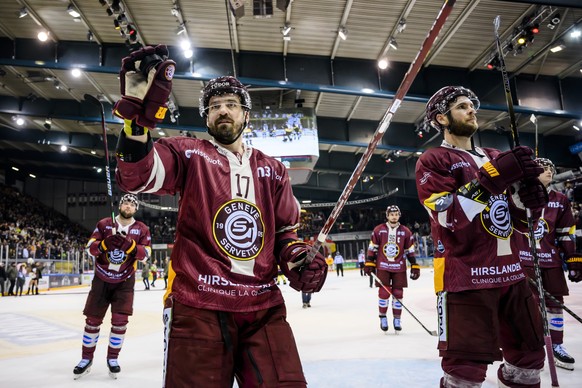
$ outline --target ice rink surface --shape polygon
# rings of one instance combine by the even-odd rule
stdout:
[[[117,380],[112,380],[108,375],[105,358],[110,326],[109,314],[105,318],[91,373],[75,382],[71,371],[80,359],[82,333],[84,326],[82,311],[89,287],[46,292],[38,296],[0,297],[0,387],[96,387],[161,387],[163,346],[162,313],[163,281],[157,280],[157,288],[145,291],[142,283],[137,283],[133,316],[130,320],[124,345],[119,360],[122,370]],[[281,285],[287,304],[288,320],[293,328],[309,386],[319,388],[356,387],[438,387],[441,372],[435,337],[431,336],[404,310],[402,317],[403,332],[395,336],[389,309],[390,331],[386,334],[380,330],[377,306],[377,289],[369,288],[367,278],[361,277],[358,270],[346,270],[344,277],[337,277],[335,272],[330,272],[323,290],[312,297],[311,308],[303,309],[300,294],[286,285]],[[435,296],[433,290],[432,269],[423,268],[419,281],[409,281],[409,288],[405,290],[403,302],[429,330],[436,330]],[[575,371],[568,371],[558,368],[560,387],[573,388],[582,387],[582,325],[565,313],[565,347],[577,361]],[[569,282],[570,294],[566,299],[566,306],[582,317],[582,285]],[[489,367],[486,381],[482,387],[497,387],[496,371],[498,362]],[[542,387],[551,387],[547,365],[542,373]]]

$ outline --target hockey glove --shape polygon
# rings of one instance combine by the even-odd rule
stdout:
[[[540,182],[538,178],[531,178],[523,181],[518,191],[519,200],[526,208],[531,209],[541,209],[545,207],[549,200],[547,191],[544,185]]]
[[[582,255],[578,253],[570,255],[566,260],[566,263],[568,271],[568,279],[574,282],[578,282],[582,281]]]
[[[115,234],[106,237],[99,245],[100,252],[105,252],[112,251],[116,249],[124,251],[127,255],[131,255],[137,251],[137,245],[135,241],[121,234]]]
[[[114,106],[114,114],[122,118],[135,121],[140,127],[154,128],[158,122],[163,121],[167,110],[167,103],[172,87],[172,81],[175,69],[175,62],[168,59],[168,51],[165,45],[148,46],[133,52],[122,60],[122,67],[120,71],[120,89],[122,97]]]
[[[370,276],[373,272],[375,275],[376,271],[376,264],[374,260],[371,260],[368,258],[365,263],[364,267],[364,271],[365,275]]]
[[[415,280],[417,280],[420,276],[420,266],[417,264],[412,264],[411,267],[410,275],[410,279]]]
[[[513,183],[523,179],[536,178],[543,172],[543,168],[536,163],[532,157],[533,152],[529,147],[519,146],[511,150],[501,153],[494,159],[484,164],[476,174],[476,177],[480,184],[493,195],[497,195],[503,192]]]
[[[279,255],[280,263],[280,267],[283,273],[288,278],[290,286],[295,290],[309,293],[320,291],[326,279],[328,267],[323,256],[318,251],[311,263],[306,263],[306,257],[311,248],[310,244],[300,241],[291,241],[282,248]]]

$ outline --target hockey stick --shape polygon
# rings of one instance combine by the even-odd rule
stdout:
[[[378,282],[383,289],[388,292],[388,294],[392,296],[394,300],[398,301],[407,312],[421,325],[424,330],[432,336],[437,336],[437,332],[433,330],[433,331],[427,329],[419,319],[403,304],[401,300],[394,296],[392,293],[374,273],[373,272],[369,274],[374,278],[376,282]]]
[[[544,338],[551,380],[551,384],[554,388],[559,386],[551,339],[547,319],[547,315],[545,302],[545,298],[540,296],[544,294],[541,279],[541,271],[539,265],[539,259],[537,253],[536,241],[534,231],[531,209],[526,208],[529,240],[533,261],[536,279],[535,280],[539,295],[540,295],[539,301],[543,324]],[[500,19],[499,15],[493,20],[495,37],[501,71],[504,85],[506,101],[510,118],[510,126],[515,148],[520,145],[515,115],[514,111],[510,86],[499,35]]]
[[[115,208],[113,203],[112,184],[110,169],[110,163],[106,129],[105,121],[104,108],[102,103],[95,97],[89,94],[85,94],[84,99],[94,105],[98,106],[100,110],[101,124],[103,137],[103,141],[105,156],[105,172],[107,184],[107,190],[110,204],[112,225],[112,234],[116,234]]]
[[[544,295],[555,303],[559,305],[562,309],[569,313],[572,317],[581,323],[582,323],[582,318],[580,317],[562,303],[556,298],[552,295],[546,290],[544,288]],[[529,282],[533,285],[537,287],[537,284],[534,279],[528,278]]]
[[[344,206],[354,189],[359,179],[370,159],[379,142],[388,128],[393,117],[417,75],[427,55],[451,12],[456,0],[445,0],[445,1],[418,52],[416,57],[412,62],[400,85],[397,90],[393,100],[380,122],[374,134],[372,139],[357,165],[342,193],[338,201],[326,221],[306,259],[307,263],[312,262],[314,257],[321,247]]]

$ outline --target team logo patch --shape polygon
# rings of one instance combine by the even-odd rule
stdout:
[[[244,261],[252,260],[259,254],[263,247],[264,243],[264,225],[260,211],[253,203],[240,199],[236,199],[228,202],[218,209],[213,220],[213,234],[215,241],[224,253],[233,259]]]
[[[175,71],[175,67],[172,63],[172,65],[169,65],[165,70],[165,78],[169,81],[171,81],[173,78]]]
[[[124,251],[118,249],[114,249],[113,251],[108,252],[107,256],[110,263],[114,265],[120,265],[126,261],[126,255]]]
[[[391,244],[389,243],[383,246],[383,252],[388,260],[389,261],[394,261],[396,257],[398,257],[400,249],[397,244]]]
[[[439,253],[444,253],[445,249],[445,248],[441,240],[438,240],[437,245],[437,249]]]
[[[549,229],[549,228],[548,224],[546,220],[542,218],[540,218],[537,224],[537,226],[534,232],[535,240],[539,241],[548,233]]]
[[[489,233],[499,239],[508,239],[511,235],[513,230],[512,228],[507,201],[505,194],[501,194],[499,195],[490,197],[488,204],[481,214],[481,221],[483,226],[487,231]]]

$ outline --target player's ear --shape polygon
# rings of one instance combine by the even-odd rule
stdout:
[[[448,126],[449,124],[449,120],[447,116],[447,115],[442,114],[438,113],[435,117],[438,123],[444,126]]]

